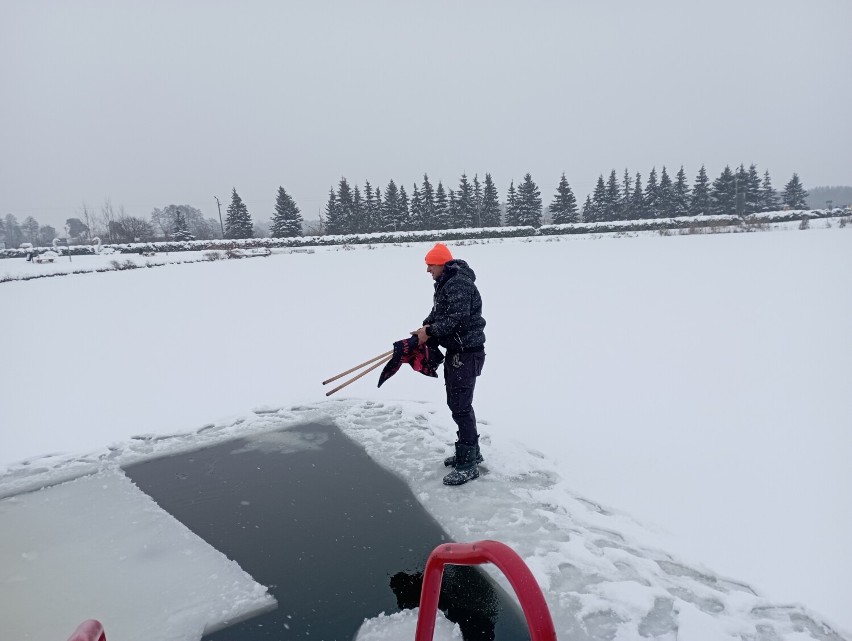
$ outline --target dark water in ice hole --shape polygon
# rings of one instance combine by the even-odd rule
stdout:
[[[419,504],[406,484],[371,460],[362,449],[331,423],[308,424],[284,431],[229,442],[201,450],[152,460],[125,468],[126,474],[164,509],[266,586],[278,601],[278,608],[203,637],[208,641],[246,641],[304,639],[351,641],[364,619],[418,606],[425,560],[436,545],[451,539]],[[465,640],[528,641],[529,633],[519,606],[484,573],[473,567],[445,566],[440,607],[450,619],[460,624]],[[442,487],[435,491],[456,491]]]

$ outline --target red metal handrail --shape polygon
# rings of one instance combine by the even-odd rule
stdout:
[[[91,619],[85,621],[79,625],[68,641],[106,641],[106,638],[103,626],[98,620]]]
[[[550,613],[541,590],[531,572],[519,555],[506,545],[496,541],[483,540],[467,544],[443,544],[435,548],[428,558],[425,570],[415,637],[415,641],[432,641],[443,573],[445,564],[464,565],[475,565],[491,562],[503,572],[516,592],[528,624],[531,641],[556,641],[556,635]]]

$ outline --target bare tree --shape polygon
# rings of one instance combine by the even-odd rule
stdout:
[[[303,220],[303,234],[306,236],[317,236],[324,235],[325,231],[325,220],[319,207],[317,210],[317,219],[313,220]]]
[[[155,208],[151,214],[151,220],[153,227],[157,230],[164,240],[168,241],[174,228],[175,216],[174,206],[170,205],[163,209]]]
[[[111,203],[111,199],[107,196],[101,208],[101,222],[108,236],[108,242],[113,243],[113,234],[115,219],[116,217],[114,209]]]
[[[218,223],[209,219],[205,220],[202,212],[196,208],[188,205],[177,205],[171,204],[162,209],[156,208],[151,212],[151,223],[154,228],[165,240],[169,240],[173,235],[178,214],[182,215],[186,223],[187,229],[191,235],[198,239],[208,239],[216,237],[214,232],[211,228],[211,223],[215,222],[213,229],[218,228]]]
[[[79,235],[82,239],[84,236],[87,241],[91,236],[92,225],[94,224],[94,217],[90,212],[84,200],[78,216],[82,219],[81,221],[85,225],[85,229],[79,234],[69,232],[69,235],[74,236]]]
[[[153,231],[151,224],[143,218],[128,216],[122,213],[114,225],[114,229],[120,242],[146,242],[152,239]]]
[[[218,239],[222,238],[220,224],[218,220],[211,218],[207,218],[205,221],[205,226],[207,231],[207,235],[203,236],[197,236],[197,238],[202,239]]]
[[[5,216],[5,230],[7,247],[15,248],[18,247],[23,240],[23,233],[15,215],[10,213]]]
[[[187,205],[181,205],[178,208],[184,216],[188,230],[196,239],[208,239],[212,237],[210,229],[208,227],[208,223],[204,218],[203,213],[197,208]]]
[[[39,243],[38,235],[40,224],[31,216],[26,217],[21,225],[21,229],[27,239],[27,241],[31,243],[36,247]]]

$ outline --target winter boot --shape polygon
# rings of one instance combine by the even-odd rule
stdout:
[[[479,444],[478,442],[475,447],[476,455],[476,465],[480,464],[484,462],[484,459],[481,454]],[[457,456],[453,455],[444,459],[444,465],[448,467],[455,467],[456,457]],[[455,444],[458,445],[458,443]]]
[[[479,477],[476,459],[476,446],[456,442],[455,446],[456,452],[454,469],[442,479],[445,485],[460,485]]]

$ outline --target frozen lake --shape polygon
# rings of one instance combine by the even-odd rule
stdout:
[[[489,475],[449,493],[440,480],[454,427],[444,404],[442,383],[404,369],[379,390],[367,377],[328,401],[319,381],[386,348],[418,323],[430,304],[431,284],[423,270],[424,245],[341,248],[241,261],[222,261],[1,284],[0,325],[9,366],[0,370],[4,421],[0,496],[23,501],[23,492],[78,477],[315,422],[333,422],[385,469],[402,478],[422,506],[454,541],[501,540],[521,554],[544,589],[560,634],[604,640],[617,633],[691,639],[803,635],[833,641],[851,638],[845,594],[850,572],[850,521],[848,364],[852,358],[849,230],[830,228],[705,237],[573,238],[452,245],[476,270],[488,311],[488,364],[477,389],[477,413]],[[0,583],[12,590],[20,574],[1,573],[15,561],[35,559],[23,536],[0,550]],[[265,588],[254,578],[237,591],[250,603]],[[75,564],[54,564],[63,581],[74,581]],[[234,612],[217,613],[210,621],[233,620]],[[79,613],[62,634],[93,613]]]

